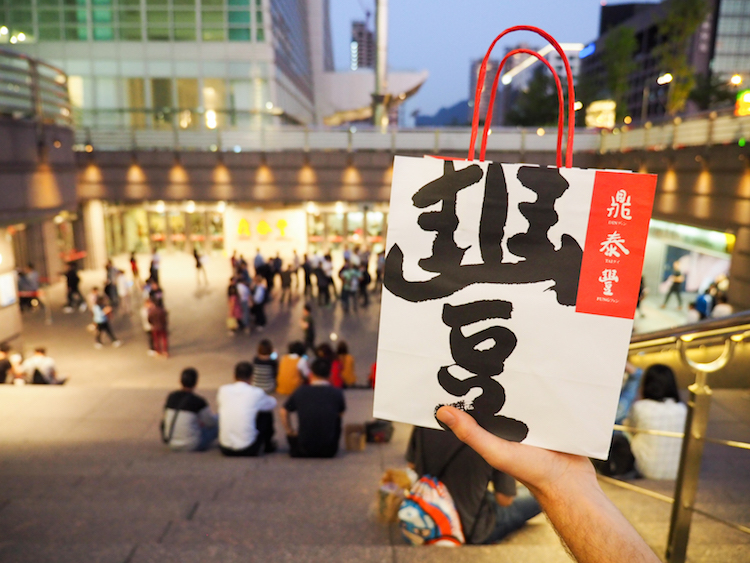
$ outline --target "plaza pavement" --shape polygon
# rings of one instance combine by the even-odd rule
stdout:
[[[229,269],[226,259],[214,256],[208,263],[210,287],[196,290],[192,257],[168,253],[163,260],[165,300],[170,313],[172,357],[166,360],[149,357],[137,314],[119,316],[113,325],[124,346],[94,350],[89,313],[61,314],[63,291],[61,284],[49,289],[54,317],[48,326],[39,311],[25,315],[24,349],[46,344],[60,371],[72,379],[63,387],[0,385],[0,562],[80,562],[125,563],[164,562],[389,562],[560,562],[569,560],[549,523],[540,515],[500,545],[457,549],[415,548],[404,545],[396,529],[383,527],[372,518],[371,508],[379,477],[386,467],[401,467],[409,428],[398,423],[391,444],[369,444],[364,452],[343,452],[334,460],[292,460],[282,452],[256,459],[224,459],[217,450],[196,454],[177,454],[165,450],[158,438],[158,424],[166,392],[175,389],[180,369],[192,365],[200,371],[199,390],[215,408],[216,388],[230,381],[234,363],[252,357],[261,335],[229,336],[225,329],[225,292]],[[708,445],[702,469],[698,507],[727,519],[750,525],[750,452]],[[338,307],[315,311],[319,341],[332,332],[347,340],[357,360],[357,378],[364,383],[375,352],[379,307],[376,303],[357,314],[343,315]],[[750,537],[696,514],[687,559],[693,562],[750,562]],[[664,552],[671,505],[605,483],[602,487],[661,557]],[[750,441],[750,392],[717,392],[711,414],[710,436]],[[281,352],[289,340],[300,337],[301,301],[286,309],[270,304],[268,330],[261,336],[270,338]],[[372,391],[364,389],[348,390],[345,423],[371,419]],[[637,481],[638,485],[671,496],[673,482]],[[85,272],[84,290],[101,281],[103,273]],[[657,325],[658,306],[645,311]]]

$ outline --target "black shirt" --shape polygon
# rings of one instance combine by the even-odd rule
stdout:
[[[322,457],[331,457],[337,453],[341,431],[341,415],[346,409],[343,391],[328,385],[313,385],[301,386],[288,398],[284,406],[288,412],[298,412],[298,441],[299,447],[307,456]]]
[[[416,473],[421,476],[428,474],[441,480],[447,488],[453,499],[460,517],[467,544],[481,544],[493,530],[495,523],[494,507],[486,500],[488,483],[492,480],[495,491],[510,496],[515,496],[516,492],[515,480],[508,475],[494,469],[476,452],[458,440],[452,432],[415,427],[409,442],[406,457],[407,461],[414,464]]]
[[[192,412],[197,414],[206,407],[208,406],[208,403],[201,397],[191,392],[180,390],[169,393],[165,406],[166,409],[172,409]]]
[[[12,367],[10,361],[6,358],[0,360],[0,384],[6,383],[7,375],[11,368]]]

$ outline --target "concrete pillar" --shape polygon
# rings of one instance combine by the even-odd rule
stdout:
[[[737,230],[736,237],[736,242],[732,254],[729,278],[730,282],[728,294],[729,302],[733,307],[735,311],[739,311],[750,310],[750,227],[741,227]]]
[[[4,228],[0,228],[0,343],[7,343],[18,349],[17,342],[20,338],[22,324],[16,289],[15,262],[11,235]],[[5,302],[16,295],[15,303],[9,304]]]
[[[105,267],[107,260],[106,235],[105,228],[103,203],[99,200],[90,200],[83,204],[83,216],[87,257],[85,263],[87,269],[100,269]]]

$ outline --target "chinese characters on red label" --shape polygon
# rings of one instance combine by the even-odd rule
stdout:
[[[633,319],[636,307],[646,243],[657,178],[655,175],[640,175],[625,173],[597,171],[595,179],[576,303],[576,312]]]

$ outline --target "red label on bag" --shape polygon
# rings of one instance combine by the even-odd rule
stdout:
[[[653,175],[597,171],[595,179],[577,295],[576,312],[633,319],[637,305],[645,248],[655,192],[657,177]]]

